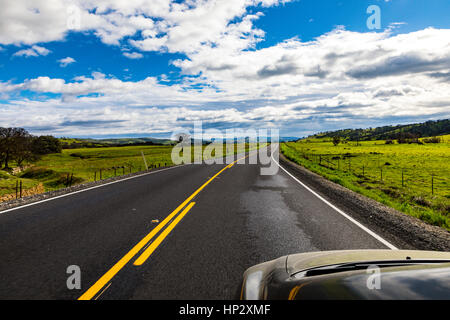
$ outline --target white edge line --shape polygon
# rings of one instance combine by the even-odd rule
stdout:
[[[343,216],[352,222],[377,240],[382,243],[390,249],[393,250],[399,250],[399,249],[386,240],[381,237],[363,225],[347,214],[341,210],[325,199],[306,185],[303,183],[284,168],[273,158],[273,154],[272,153],[272,158],[275,163],[285,172],[290,176],[297,182],[325,203]]]
[[[0,211],[0,215],[11,211],[18,210],[22,208],[28,207],[39,204],[65,197],[83,192],[113,184],[145,176],[152,174],[154,174],[172,169],[183,167],[189,165],[196,164],[194,163],[187,163],[189,164],[177,165],[172,167],[166,168],[159,170],[141,174],[107,183],[102,184],[84,189],[72,192],[57,196],[51,197],[50,198],[34,202],[20,206]],[[239,156],[237,153],[233,155],[229,155],[235,158]],[[225,156],[226,158],[230,156]]]
[[[129,177],[106,183],[80,190],[52,197],[20,206],[4,210],[5,211],[0,211],[0,215],[8,212],[21,209],[27,207],[54,200],[72,195],[84,192],[102,187],[129,180],[149,175],[158,173],[172,169],[183,167],[190,164],[185,164],[183,165],[179,165],[159,170],[141,174]]]

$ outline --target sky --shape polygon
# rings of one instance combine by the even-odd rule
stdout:
[[[201,121],[205,129],[279,129],[282,136],[301,137],[320,132],[348,128],[357,128],[410,123],[450,118],[450,0],[438,0],[156,0],[0,0],[0,127],[23,127],[33,134],[73,137],[170,137],[172,133],[193,127],[194,121]],[[379,28],[369,28],[374,19],[379,17]],[[367,9],[374,5],[379,7],[379,16]]]

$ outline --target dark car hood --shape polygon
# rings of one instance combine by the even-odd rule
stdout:
[[[266,300],[277,299],[410,299],[450,299],[450,252],[415,251],[401,250],[348,250],[344,251],[332,251],[305,253],[286,256],[251,267],[244,274],[241,298]],[[370,275],[368,268],[375,265],[381,275],[381,289],[371,290],[366,283]],[[338,268],[329,272],[325,269]],[[351,264],[346,266],[341,264]]]
[[[345,250],[341,251],[329,251],[297,254],[289,255],[286,260],[286,269],[289,274],[293,274],[307,269],[336,264],[369,261],[378,261],[401,260],[411,259],[412,260],[450,260],[450,252],[419,251],[411,250]]]
[[[405,266],[399,267],[382,268],[380,275],[380,286],[377,288],[369,288],[367,285],[369,275],[364,271],[360,270],[313,277],[313,279],[303,279],[296,283],[299,290],[291,291],[295,293],[290,295],[290,299],[295,300],[313,300],[318,299],[325,300],[329,299],[336,300],[435,300],[450,299],[450,263],[445,264]]]

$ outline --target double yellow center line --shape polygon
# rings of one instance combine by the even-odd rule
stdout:
[[[230,164],[221,170],[200,187],[159,224],[110,269],[93,285],[82,295],[77,300],[90,300],[96,296],[101,289],[110,282],[112,278],[150,242],[170,221],[172,221],[169,225],[142,253],[133,263],[136,267],[142,265],[158,247],[195,204],[196,203],[190,201],[197,195],[208,185],[223,172],[227,169],[232,167],[235,163],[248,157],[248,155]],[[175,219],[175,217],[181,210],[181,212]]]

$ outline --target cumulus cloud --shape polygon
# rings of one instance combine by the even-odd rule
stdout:
[[[113,0],[73,0],[69,2],[65,0],[37,0],[33,1],[21,0],[12,1],[0,0],[0,44],[33,44],[60,40],[64,39],[69,31],[78,32],[91,31],[107,44],[118,45],[129,36],[138,36],[128,42],[136,47],[145,51],[193,52],[205,44],[213,44],[238,34],[247,39],[239,42],[245,43],[263,34],[262,30],[254,30],[251,20],[258,17],[247,13],[247,8],[254,6],[271,6],[291,1],[289,0],[229,0],[225,1],[203,0],[192,0],[181,3],[173,0],[148,1],[144,0],[117,1]],[[230,26],[230,22],[236,19],[240,20]]]
[[[0,82],[0,93],[9,94],[25,90],[41,94],[61,95],[44,101],[16,98],[1,107],[2,115],[0,126],[9,123],[67,134],[89,134],[95,131],[93,124],[101,126],[104,134],[147,132],[167,132],[196,120],[203,120],[209,127],[246,126],[278,126],[300,133],[338,126],[373,125],[375,121],[416,120],[450,117],[450,30],[430,28],[405,34],[393,34],[392,27],[383,32],[363,33],[348,31],[341,27],[308,42],[293,38],[263,49],[256,49],[256,44],[264,39],[265,33],[254,25],[261,13],[250,13],[249,7],[278,5],[287,1],[273,0],[231,0],[225,1],[193,0],[182,2],[168,0],[152,1],[73,0],[73,5],[80,10],[69,10],[58,0],[15,1],[7,4],[0,2],[7,9],[0,12],[0,44],[30,45],[63,39],[69,30],[93,33],[106,44],[124,47],[121,54],[132,59],[142,58],[142,51],[181,52],[187,57],[171,62],[183,74],[182,80],[174,84],[165,77],[149,77],[140,81],[125,81],[99,73],[77,77],[71,81],[43,76],[25,80],[21,83]],[[33,119],[17,118],[17,110],[26,109]],[[78,19],[68,20],[73,14],[78,13]],[[34,55],[41,55],[38,50],[32,48]]]
[[[71,57],[67,57],[59,60],[58,61],[61,67],[65,67],[69,65],[70,64],[74,63],[77,61],[73,58]]]
[[[136,52],[123,52],[123,55],[128,58],[131,59],[139,59],[143,58],[143,54]]]
[[[15,53],[14,52],[14,56],[18,56],[29,57],[33,56],[34,57],[40,56],[44,56],[48,55],[51,51],[43,47],[37,46],[38,45],[33,45],[31,48],[20,50]]]

